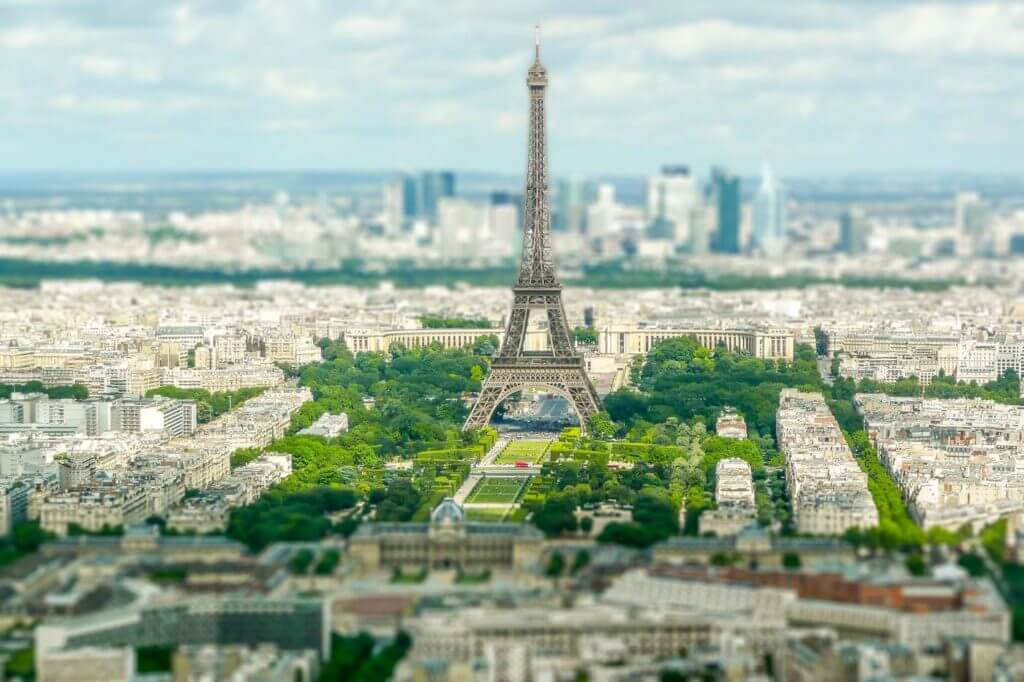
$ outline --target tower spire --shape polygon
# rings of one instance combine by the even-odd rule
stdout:
[[[535,61],[529,66],[526,79],[529,93],[527,162],[523,217],[523,236],[518,287],[551,288],[559,286],[554,264],[550,233],[550,212],[548,202],[548,162],[545,107],[545,92],[548,81],[546,68],[540,61],[540,37],[538,24],[535,39]]]
[[[541,29],[540,24],[535,24],[535,61],[540,63],[540,50],[541,40],[540,31]]]

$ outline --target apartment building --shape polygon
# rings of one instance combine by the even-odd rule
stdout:
[[[745,421],[742,416],[734,408],[726,406],[722,411],[716,421],[715,432],[719,437],[742,440],[747,438],[747,429]]]
[[[40,506],[40,524],[43,529],[62,537],[67,535],[70,525],[74,524],[88,531],[96,532],[105,528],[123,527],[144,521],[149,515],[149,497],[144,487],[125,483],[64,492],[49,496]]]
[[[867,528],[878,525],[878,513],[868,489],[866,474],[860,469],[840,430],[839,426],[820,393],[804,393],[794,389],[783,389],[780,395],[776,432],[777,441],[785,460],[787,484],[798,532],[825,535],[840,534],[852,527]]]
[[[264,354],[267,359],[276,363],[282,363],[297,366],[322,361],[322,350],[313,343],[309,337],[300,337],[282,334],[276,334],[263,337]]]
[[[15,477],[0,478],[0,536],[9,536],[18,523],[27,520],[28,514],[28,505],[31,488],[29,482]]]
[[[158,396],[150,399],[122,399],[114,405],[112,416],[114,430],[135,433],[155,431],[165,432],[171,436],[186,436],[194,433],[197,425],[196,401],[171,399]]]
[[[939,526],[954,530],[966,525],[978,528],[1024,510],[1024,470],[1019,470],[1018,464],[1024,454],[1024,407],[979,399],[935,400],[893,397],[881,394],[858,394],[855,399],[880,460],[900,488],[910,513],[924,529]]]

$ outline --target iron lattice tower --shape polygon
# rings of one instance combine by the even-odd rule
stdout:
[[[568,328],[562,298],[562,287],[557,275],[550,233],[550,212],[548,198],[548,164],[545,104],[547,72],[540,59],[539,34],[535,48],[535,60],[528,69],[527,82],[529,93],[529,124],[521,258],[518,277],[513,289],[514,299],[503,342],[491,365],[491,370],[483,385],[479,396],[464,426],[464,430],[488,424],[497,406],[513,393],[529,387],[545,388],[569,401],[580,418],[581,428],[585,429],[587,422],[599,409],[599,398],[587,374],[583,358],[576,350]],[[529,351],[524,348],[531,310],[544,311],[550,338],[549,349],[542,351]]]

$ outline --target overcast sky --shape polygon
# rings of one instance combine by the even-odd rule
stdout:
[[[0,0],[0,170],[243,169],[381,169],[438,167],[520,173],[524,158],[526,98],[524,76],[531,57],[534,22],[543,23],[543,55],[550,72],[549,105],[552,163],[555,173],[647,174],[663,163],[691,163],[701,174],[713,162],[750,174],[767,158],[785,175],[879,171],[1024,171],[1024,3],[822,1],[551,2],[290,0],[165,2],[161,0]]]

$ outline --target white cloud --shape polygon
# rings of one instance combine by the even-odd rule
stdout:
[[[613,25],[609,17],[599,16],[582,16],[562,16],[546,19],[540,23],[542,42],[547,39],[552,39],[552,42],[556,42],[560,39],[569,38],[583,38],[592,39],[596,36],[605,32]]]
[[[152,83],[160,81],[161,73],[158,67],[140,62],[111,57],[96,55],[76,55],[72,61],[83,73],[97,78],[108,79],[125,79],[136,82],[145,83]]]
[[[685,59],[718,54],[748,54],[756,52],[805,51],[835,45],[844,40],[844,33],[832,30],[804,30],[784,29],[746,25],[723,19],[706,19],[652,30],[636,37],[638,44],[651,44],[660,54],[674,58]]]
[[[283,132],[305,131],[315,129],[318,125],[316,121],[305,119],[275,119],[261,121],[257,123],[256,128],[262,131],[278,133]]]
[[[962,5],[926,4],[901,8],[881,15],[874,23],[872,34],[877,37],[876,47],[898,54],[917,55],[1001,55],[1018,56],[1024,54],[1024,5],[1004,3],[979,3]]]
[[[92,32],[80,27],[57,24],[50,25],[24,25],[0,31],[0,46],[12,49],[64,48],[82,43],[93,36]]]
[[[403,33],[405,29],[405,22],[400,16],[377,17],[368,15],[352,15],[342,18],[333,24],[333,33],[337,37],[355,41],[371,41],[392,38]]]
[[[508,76],[524,71],[525,67],[529,60],[528,56],[520,53],[515,53],[501,57],[471,62],[465,66],[464,71],[467,75],[493,77]]]
[[[319,101],[326,96],[326,92],[319,87],[308,82],[304,82],[293,74],[289,74],[277,69],[273,69],[264,73],[262,80],[262,90],[266,95],[289,102],[301,104]]]
[[[170,26],[172,39],[175,44],[181,47],[189,46],[196,42],[206,29],[206,22],[204,18],[193,10],[191,5],[186,2],[176,7],[172,14]]]
[[[412,112],[412,118],[421,125],[429,127],[435,127],[467,123],[469,116],[465,105],[456,100],[441,100],[417,106]]]
[[[143,110],[146,106],[141,100],[125,97],[87,96],[83,97],[73,94],[62,94],[53,98],[50,103],[53,108],[63,112],[119,116],[133,115]]]
[[[515,132],[525,132],[527,123],[526,118],[526,114],[522,111],[505,111],[497,114],[491,120],[491,126],[495,133],[505,134]]]

